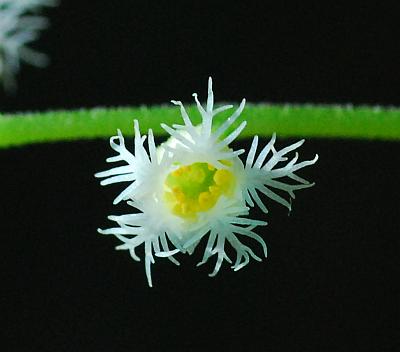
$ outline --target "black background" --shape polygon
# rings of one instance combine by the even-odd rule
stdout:
[[[50,56],[52,64],[45,70],[24,66],[19,77],[19,88],[17,97],[1,96],[0,105],[2,111],[99,106],[165,103],[174,98],[189,99],[192,92],[203,87],[209,74],[214,77],[218,100],[237,101],[244,96],[250,101],[379,104],[400,104],[398,85],[400,81],[398,39],[394,34],[398,26],[398,11],[387,2],[373,1],[366,3],[336,2],[303,2],[271,1],[225,3],[221,2],[183,2],[118,0],[119,2],[67,0],[58,8],[46,10],[52,25],[34,46]]]
[[[269,248],[269,257],[261,263],[252,262],[239,272],[232,272],[226,264],[216,278],[208,278],[213,262],[199,268],[194,267],[201,257],[200,250],[192,257],[181,257],[180,268],[160,258],[153,267],[153,289],[147,287],[143,263],[134,263],[126,253],[112,250],[119,241],[96,234],[96,228],[109,226],[106,215],[122,213],[127,209],[111,205],[119,186],[101,188],[92,173],[107,168],[104,159],[112,154],[106,141],[47,144],[0,151],[2,194],[1,206],[2,242],[2,300],[6,306],[2,313],[5,350],[16,351],[111,351],[191,351],[201,350],[384,351],[396,350],[396,334],[398,330],[398,167],[399,143],[310,139],[301,149],[302,158],[311,159],[316,152],[321,156],[317,164],[300,174],[318,183],[314,188],[298,192],[291,215],[279,205],[271,204],[267,228],[261,230]],[[398,41],[394,36],[396,11],[381,3],[354,6],[338,3],[319,5],[260,2],[256,4],[240,2],[227,5],[168,2],[85,2],[64,0],[60,8],[48,10],[52,25],[36,45],[52,57],[52,64],[46,70],[24,67],[19,77],[19,90],[16,96],[0,96],[1,111],[37,110],[99,106],[167,103],[171,98],[189,101],[193,90],[205,96],[207,76],[213,75],[217,100],[237,101],[244,97],[251,101],[375,104],[399,105]],[[293,140],[279,140],[280,147]],[[248,147],[248,140],[234,147]]]

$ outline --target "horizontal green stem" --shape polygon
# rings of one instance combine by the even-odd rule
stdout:
[[[365,139],[400,140],[400,108],[363,107],[341,106],[247,104],[242,116],[248,123],[240,138],[248,138],[256,134],[260,136],[270,136],[272,132],[276,132],[279,136],[288,137],[351,138]],[[181,123],[180,110],[174,106],[143,106],[141,107],[113,108],[100,108],[65,111],[54,111],[38,113],[28,113],[9,115],[0,113],[0,148],[44,142],[79,140],[109,137],[114,134],[119,127],[125,135],[133,135],[133,119],[139,119],[142,131],[152,128],[156,135],[166,135],[165,131],[160,126],[161,121],[167,124]],[[195,122],[199,122],[199,115],[195,106],[189,104],[186,109]],[[217,122],[229,116],[229,111],[216,116]]]

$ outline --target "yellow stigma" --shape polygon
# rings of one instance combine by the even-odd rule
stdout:
[[[183,218],[195,220],[198,212],[210,210],[215,205],[221,195],[229,196],[232,194],[235,182],[233,173],[228,170],[215,168],[213,165],[206,163],[192,163],[194,164],[182,166],[170,173],[165,180],[165,191],[164,196],[171,210],[174,214]]]

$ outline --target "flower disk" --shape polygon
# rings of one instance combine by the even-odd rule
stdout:
[[[178,253],[192,254],[204,237],[208,237],[202,261],[198,265],[206,263],[211,256],[216,255],[217,260],[211,276],[218,274],[224,260],[228,261],[236,271],[248,264],[251,258],[262,261],[242,240],[250,238],[258,242],[262,248],[263,255],[267,257],[267,248],[263,239],[253,231],[258,226],[265,226],[266,222],[248,218],[250,207],[258,205],[263,212],[269,212],[260,194],[291,209],[291,203],[281,195],[285,191],[291,198],[295,198],[294,191],[314,185],[294,173],[302,168],[314,164],[318,158],[297,163],[298,153],[285,165],[276,167],[289,159],[286,155],[300,146],[304,140],[277,151],[274,146],[275,134],[256,157],[259,137],[255,136],[244,165],[239,156],[244,150],[234,150],[229,146],[246,126],[245,120],[235,128],[234,124],[244,108],[244,98],[236,111],[216,128],[212,127],[215,115],[233,107],[229,104],[215,109],[211,77],[208,83],[208,96],[205,109],[199,102],[197,94],[193,94],[201,117],[201,124],[194,126],[182,103],[178,101],[171,102],[179,106],[184,124],[170,126],[160,124],[171,136],[168,141],[156,147],[151,128],[147,135],[141,136],[138,121],[134,120],[135,141],[133,154],[127,150],[121,132],[110,140],[110,146],[119,154],[106,160],[112,162],[122,161],[126,164],[94,175],[103,179],[101,185],[123,182],[130,183],[113,202],[123,201],[137,209],[135,213],[108,217],[119,226],[98,232],[107,235],[114,235],[124,243],[116,248],[128,250],[133,260],[140,261],[134,250],[144,243],[145,268],[149,286],[152,286],[151,263],[155,262],[153,254],[158,257],[165,257],[179,265],[174,255]],[[231,260],[224,249],[227,242],[236,253],[235,263]],[[296,182],[284,183],[284,177]],[[144,144],[147,138],[148,152]]]
[[[232,193],[234,182],[234,175],[229,170],[223,169],[217,169],[209,163],[197,163],[182,166],[170,173],[167,177],[165,183],[166,188],[165,193],[165,199],[171,209],[172,213],[183,218],[196,220],[198,212],[204,212],[210,210],[216,203],[221,195],[227,196]]]

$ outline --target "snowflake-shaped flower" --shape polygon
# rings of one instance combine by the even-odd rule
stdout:
[[[54,6],[59,2],[56,0],[0,0],[0,78],[6,90],[14,90],[16,86],[15,77],[19,70],[21,62],[25,62],[38,67],[46,66],[48,61],[47,56],[32,49],[28,45],[39,37],[40,31],[46,28],[49,25],[47,19],[35,13],[45,6]]]
[[[108,162],[125,162],[124,166],[118,166],[106,171],[97,173],[96,177],[103,178],[102,185],[127,181],[128,185],[113,202],[125,201],[137,210],[133,213],[120,216],[110,216],[109,220],[116,221],[117,227],[98,231],[106,235],[113,235],[123,242],[117,249],[128,250],[134,260],[140,260],[134,249],[144,243],[145,267],[148,283],[152,287],[151,264],[155,261],[154,257],[166,257],[179,266],[174,256],[179,253],[192,253],[203,238],[208,237],[202,261],[198,264],[204,264],[213,255],[218,256],[211,277],[217,274],[224,260],[230,262],[235,271],[247,265],[250,259],[261,260],[246,243],[247,238],[260,243],[263,256],[267,257],[267,247],[262,237],[254,232],[256,226],[265,226],[266,222],[249,218],[249,209],[257,204],[266,214],[267,208],[260,196],[262,195],[291,209],[291,203],[281,195],[285,191],[291,199],[295,197],[294,191],[314,185],[294,173],[302,168],[314,164],[318,158],[297,163],[298,153],[282,167],[282,163],[288,160],[287,154],[300,146],[305,140],[300,141],[278,151],[274,148],[275,134],[256,157],[259,137],[255,136],[244,164],[239,157],[245,150],[233,150],[230,145],[247,125],[245,121],[236,126],[235,122],[245,107],[244,99],[236,111],[227,119],[216,127],[212,126],[216,115],[233,107],[229,104],[215,109],[211,77],[208,84],[208,97],[205,109],[199,102],[197,94],[193,94],[201,117],[201,123],[196,127],[180,101],[171,101],[179,106],[184,124],[170,126],[160,124],[172,137],[157,148],[151,128],[144,137],[140,133],[138,120],[134,120],[134,154],[127,150],[121,132],[110,140],[110,146],[119,154],[108,159]],[[237,254],[234,263],[225,251],[227,242]],[[285,178],[291,179],[295,182],[284,183]],[[147,138],[148,151],[144,147]]]

